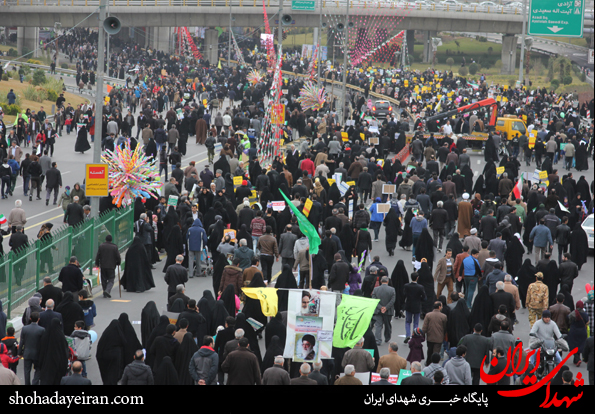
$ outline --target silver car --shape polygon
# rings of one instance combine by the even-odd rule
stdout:
[[[583,222],[581,226],[586,233],[588,238],[588,246],[590,250],[594,249],[594,215],[590,214]]]

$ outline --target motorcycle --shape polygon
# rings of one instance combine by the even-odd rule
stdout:
[[[563,351],[557,345],[555,339],[546,339],[544,340],[538,340],[538,346],[540,354],[539,366],[535,374],[538,380],[540,380],[545,377],[551,372],[553,371],[556,365],[555,360],[555,355],[557,351],[559,352]],[[562,339],[565,339],[566,335],[562,335]],[[533,333],[529,336],[535,336]]]

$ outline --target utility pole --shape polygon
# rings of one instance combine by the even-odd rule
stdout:
[[[227,66],[230,67],[231,63],[230,61],[231,59],[232,36],[232,3],[230,0],[230,8],[229,13],[230,11],[229,20],[229,36],[228,53],[228,57]]]
[[[101,163],[101,146],[103,135],[102,126],[103,104],[103,90],[104,72],[105,58],[104,54],[105,50],[105,37],[106,33],[103,26],[106,16],[106,10],[107,0],[100,0],[100,8],[98,26],[98,38],[97,75],[96,79],[97,83],[95,93],[96,93],[95,102],[95,138],[93,144],[93,163],[97,164]],[[91,213],[94,218],[99,215],[99,197],[91,197]]]
[[[109,77],[110,71],[109,72],[110,64],[110,37],[108,34],[107,39],[107,63],[106,61],[107,66],[106,73],[107,73],[107,77]],[[106,16],[109,17],[109,1],[107,1],[106,6]],[[100,28],[102,28],[101,25]]]
[[[319,15],[318,40],[318,45],[317,66],[318,86],[320,89],[321,85],[321,64],[322,62],[321,57],[322,51],[321,53],[322,22],[322,14],[323,0],[319,0],[320,5],[319,6]],[[316,47],[316,45],[313,46]]]
[[[283,0],[279,0],[279,4],[278,25],[278,53],[281,53],[282,49],[282,36],[283,32],[282,28],[283,8]]]
[[[347,74],[348,52],[348,42],[349,20],[349,14],[350,0],[347,0],[347,6],[345,23],[343,45],[344,56],[343,75],[343,86],[341,103],[342,107],[340,112],[341,116],[342,124],[345,125],[346,113],[345,109],[346,103],[346,92]]]
[[[525,43],[526,35],[527,13],[527,0],[523,0],[523,23],[522,28],[521,47],[520,64],[519,69],[519,80],[521,87],[523,83],[524,67],[524,59]]]

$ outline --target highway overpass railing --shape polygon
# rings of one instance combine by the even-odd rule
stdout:
[[[462,4],[454,5],[450,4],[395,1],[383,1],[351,0],[349,8],[362,8],[391,9],[400,8],[406,10],[423,10],[439,12],[467,12],[501,14],[522,14],[522,8],[498,5],[492,6],[483,6],[479,4]],[[224,7],[253,7],[262,8],[262,0],[109,0],[110,6],[129,6],[133,7],[170,6]],[[99,0],[0,0],[0,5],[9,6],[59,6],[63,7],[76,6],[82,6],[99,7]],[[339,10],[344,10],[348,0],[324,0],[322,4],[323,8],[331,8],[335,7]],[[265,6],[270,7],[279,7],[279,0],[265,0]],[[291,10],[286,1],[285,5],[288,14]],[[320,9],[316,4],[316,11]]]
[[[27,302],[32,295],[43,286],[43,278],[49,276],[55,284],[63,266],[67,265],[71,256],[76,256],[83,271],[89,270],[89,274],[92,274],[95,256],[99,245],[105,241],[105,236],[110,234],[121,252],[127,249],[132,242],[134,237],[133,225],[134,213],[134,205],[128,207],[107,211],[95,218],[85,221],[76,227],[64,225],[57,230],[50,233],[50,238],[42,240],[35,235],[34,240],[16,252],[12,251],[0,257],[0,299],[9,318],[12,311],[20,305]]]

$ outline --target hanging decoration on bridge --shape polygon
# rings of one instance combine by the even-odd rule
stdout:
[[[263,81],[264,77],[262,73],[257,70],[253,69],[245,78],[249,81],[251,85],[255,85]]]
[[[179,53],[184,55],[188,54],[192,55],[195,59],[200,60],[204,58],[196,46],[187,28],[188,27],[180,27],[176,29],[178,37],[178,47],[180,48]]]
[[[280,154],[280,142],[284,137],[284,133],[281,127],[285,121],[285,105],[280,103],[282,85],[283,81],[281,70],[282,62],[282,49],[280,48],[276,63],[273,67],[275,70],[270,91],[270,98],[266,106],[261,135],[257,145],[257,153],[260,165],[265,167],[272,164],[274,157]]]
[[[242,52],[238,46],[238,45],[234,34],[232,30],[231,33],[234,49],[235,54],[238,62],[241,67],[247,67],[247,65],[244,59],[243,53]]]
[[[147,198],[153,197],[157,199],[162,184],[160,180],[160,176],[155,159],[146,156],[143,151],[141,145],[137,145],[134,151],[130,149],[130,139],[128,139],[123,147],[117,146],[114,152],[107,150],[102,154],[102,160],[108,165],[109,177],[109,191],[113,199],[112,203],[118,207],[130,205],[137,197],[142,197],[143,204]]]
[[[384,62],[387,56],[392,56],[397,50],[397,48],[401,43],[400,39],[402,39],[406,31],[400,31],[399,33],[384,42],[360,57],[353,61],[354,64],[358,64],[365,60],[378,61]]]
[[[263,11],[264,17],[265,31],[266,37],[265,44],[267,52],[267,58],[268,66],[267,70],[269,73],[275,70],[274,66],[276,59],[275,51],[274,46],[274,41],[271,35],[271,30],[268,17],[266,10],[265,1],[263,0]],[[278,48],[281,49],[281,44]]]
[[[320,110],[324,106],[327,97],[325,87],[320,87],[316,84],[310,81],[308,81],[300,91],[300,96],[296,99],[301,105],[303,111],[312,110]]]

